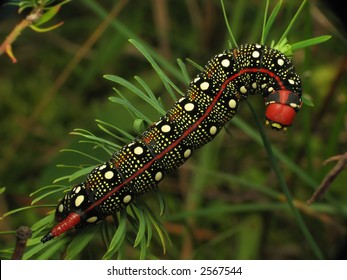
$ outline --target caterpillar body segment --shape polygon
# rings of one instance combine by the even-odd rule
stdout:
[[[266,123],[276,130],[286,130],[292,123],[296,113],[300,110],[302,103],[301,96],[302,92],[300,77],[296,74],[291,60],[278,51],[259,44],[247,44],[235,49],[227,50],[213,57],[206,65],[203,72],[199,74],[190,82],[186,96],[179,99],[167,113],[140,135],[113,155],[108,161],[94,169],[87,177],[85,181],[72,188],[70,192],[65,195],[58,205],[56,211],[56,219],[58,223],[52,230],[43,237],[41,241],[45,242],[65,232],[74,227],[80,228],[100,222],[106,217],[126,207],[138,196],[155,188],[163,178],[184,163],[198,149],[212,140],[230,119],[234,117],[238,110],[241,102],[250,95],[260,94],[264,97],[266,108]]]

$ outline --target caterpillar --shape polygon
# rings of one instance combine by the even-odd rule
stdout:
[[[265,115],[266,123],[276,130],[286,130],[292,123],[296,114],[302,106],[302,91],[300,77],[296,73],[291,60],[279,51],[259,44],[246,44],[236,48],[227,50],[213,57],[204,68],[203,72],[197,75],[190,83],[186,95],[178,100],[167,113],[131,142],[112,155],[111,159],[92,170],[85,181],[72,188],[70,192],[65,195],[56,208],[55,217],[58,224],[40,240],[44,243],[73,228],[81,228],[98,223],[108,216],[126,207],[138,196],[155,188],[165,175],[176,169],[192,156],[193,152],[213,139],[229,120],[237,113],[241,101],[246,99],[249,95],[260,94],[264,97],[266,109]]]

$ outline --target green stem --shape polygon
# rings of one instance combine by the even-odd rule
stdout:
[[[267,21],[267,16],[269,4],[269,0],[267,0],[266,3],[263,22],[262,32],[261,41],[260,40],[261,44],[263,44],[265,43],[265,29]]]
[[[257,115],[250,103],[247,100],[247,103],[254,117],[263,141],[264,146],[268,154],[271,166],[276,176],[282,190],[286,197],[289,206],[297,223],[305,238],[309,244],[313,252],[318,259],[325,259],[320,249],[314,239],[312,235],[306,225],[298,209],[294,205],[292,196],[287,186],[284,178],[280,169],[276,158],[273,152],[271,144],[266,134],[262,124],[261,124]]]
[[[238,48],[238,47],[237,43],[233,34],[230,26],[229,23],[228,19],[224,5],[224,1],[222,0],[221,1],[221,5],[225,21],[225,23],[227,27],[230,37],[231,40],[234,47]]]
[[[308,0],[303,0],[303,1],[293,18],[289,24],[287,28],[282,35],[282,36],[278,42],[277,46],[278,45],[281,45],[282,41],[286,40],[287,35],[294,24],[296,20],[300,14],[307,1]]]

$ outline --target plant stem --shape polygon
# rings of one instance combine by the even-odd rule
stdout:
[[[43,9],[41,8],[36,8],[31,11],[29,15],[18,24],[17,24],[11,32],[6,38],[0,46],[0,56],[1,54],[6,53],[11,59],[13,63],[17,63],[17,60],[13,54],[12,49],[12,45],[14,42],[24,29],[31,25],[40,19],[42,15]]]
[[[258,118],[256,113],[250,103],[247,100],[247,103],[255,119],[261,135],[263,142],[265,148],[269,157],[270,163],[273,170],[274,171],[281,188],[286,197],[289,206],[303,234],[310,246],[313,252],[318,259],[325,259],[320,249],[313,238],[302,217],[298,209],[294,205],[292,196],[287,186],[284,178],[280,169],[276,158],[273,152],[272,147],[263,127],[260,122]]]

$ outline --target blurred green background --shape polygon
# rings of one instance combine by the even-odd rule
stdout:
[[[6,55],[0,56],[0,187],[7,188],[0,196],[0,215],[17,208],[30,205],[31,201],[29,194],[70,172],[63,168],[57,168],[56,164],[77,165],[95,163],[78,154],[58,151],[63,149],[74,148],[107,160],[108,156],[102,150],[93,150],[91,145],[77,143],[80,138],[68,134],[75,128],[85,128],[99,136],[112,140],[99,129],[94,120],[99,119],[116,125],[135,135],[133,120],[124,108],[108,100],[114,93],[111,82],[103,78],[103,74],[114,74],[134,82],[134,75],[142,77],[168,109],[173,103],[157,75],[146,60],[127,40],[133,38],[140,40],[177,68],[176,58],[191,58],[202,66],[214,55],[227,48],[228,35],[219,1],[188,0],[184,1],[163,0],[141,1],[74,1],[63,6],[56,17],[56,22],[65,21],[62,26],[48,33],[38,33],[28,29],[21,34],[13,45],[13,52],[19,61],[14,65]],[[255,136],[237,122],[232,121],[216,139],[196,153],[188,162],[160,184],[160,188],[166,199],[168,215],[162,218],[172,242],[164,255],[159,241],[153,241],[150,249],[154,256],[164,259],[314,259],[318,257],[308,244],[284,201],[284,197],[269,162],[267,153],[257,139],[256,124],[248,107],[244,103],[237,117],[248,125]],[[307,226],[324,257],[334,259],[347,258],[346,235],[347,203],[346,172],[342,172],[332,184],[327,196],[310,207],[305,203],[335,163],[322,164],[325,159],[346,152],[347,66],[346,39],[343,26],[337,22],[333,12],[317,1],[309,1],[288,37],[290,43],[326,34],[334,35],[328,42],[294,53],[293,60],[297,71],[302,77],[304,94],[312,99],[314,107],[304,106],[287,135],[266,129],[269,138],[274,147],[287,157],[297,170],[280,159],[279,164],[291,192]],[[226,10],[238,44],[259,42],[265,1],[251,0],[225,0]],[[46,215],[50,208],[36,208],[14,214],[0,220],[0,231],[16,230],[20,225],[31,225]],[[278,40],[301,3],[296,1],[285,1],[268,40]],[[0,41],[4,39],[23,17],[13,6],[0,6]],[[154,120],[160,117],[139,99],[131,97],[133,104]],[[13,248],[15,241],[14,234],[0,235],[0,249]],[[262,121],[264,109],[262,97],[248,98]],[[94,245],[77,258],[100,258],[101,252]],[[159,209],[152,193],[143,196],[155,212]],[[137,258],[136,248],[128,247],[127,258]],[[199,72],[188,63],[187,68],[191,78]],[[59,197],[49,197],[44,202],[54,205]],[[110,12],[115,14],[105,26],[105,19]],[[177,80],[177,84],[183,91],[188,85]],[[278,2],[270,1],[272,9]],[[172,73],[167,72],[169,77],[176,80]],[[126,90],[119,88],[126,95]]]

